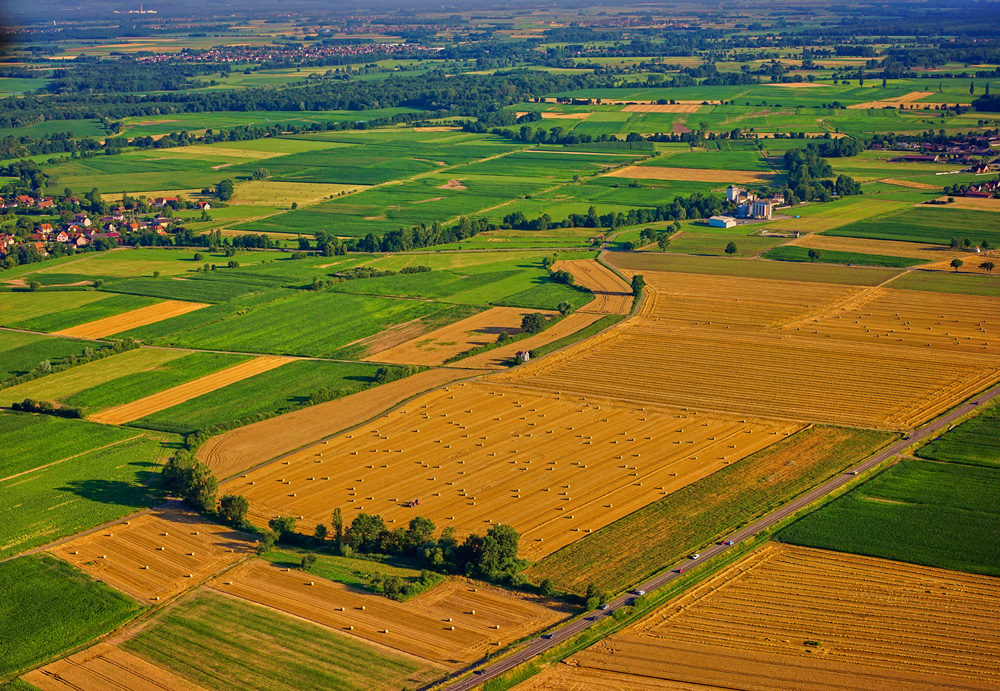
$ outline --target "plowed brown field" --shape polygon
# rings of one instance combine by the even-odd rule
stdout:
[[[656,290],[643,305],[642,314],[600,335],[534,363],[495,376],[495,381],[511,383],[525,388],[581,396],[599,396],[660,405],[689,405],[698,409],[890,429],[911,429],[973,393],[1000,379],[1000,360],[987,352],[948,352],[947,366],[942,366],[942,355],[935,347],[911,347],[903,343],[861,342],[829,335],[823,338],[758,325],[805,317],[820,318],[825,311],[850,309],[852,300],[864,300],[865,293],[840,286],[823,286],[813,302],[797,302],[786,293],[760,293],[744,307],[732,301],[727,311],[725,299],[710,291],[707,299],[680,297],[664,292],[673,279],[646,274],[649,285]],[[642,362],[642,367],[617,369],[614,377],[595,376],[611,363]],[[822,306],[818,300],[844,296]],[[987,309],[977,299],[971,309]],[[983,323],[985,310],[975,322]],[[700,314],[703,321],[691,324]]]
[[[487,653],[565,618],[567,614],[532,600],[515,596],[491,587],[450,580],[403,603],[368,593],[294,569],[287,570],[265,561],[252,559],[213,581],[211,586],[219,591],[288,613],[415,656],[451,667],[459,667],[479,659]]]
[[[619,688],[646,688],[651,681],[688,682],[749,691],[781,688],[807,691],[900,689],[907,690],[996,689],[1000,684],[1000,630],[994,625],[1000,615],[1000,591],[996,579],[866,557],[770,544],[664,607],[636,625],[568,659],[576,667],[568,682],[585,680],[592,669],[606,688],[616,677]],[[533,689],[591,688],[562,684],[562,666],[550,671],[548,683],[518,687]]]
[[[418,515],[431,519],[439,527],[455,526],[460,538],[500,522],[514,526],[522,535],[520,557],[536,560],[631,512],[801,428],[799,424],[732,417],[674,409],[636,408],[588,397],[540,395],[479,382],[463,383],[427,394],[367,426],[224,483],[223,492],[246,495],[250,502],[250,521],[260,526],[276,515],[300,516],[299,528],[311,534],[316,523],[327,523],[333,507],[341,507],[348,523],[360,511],[382,515],[390,525],[403,524]],[[419,508],[407,508],[404,503],[420,498]]]
[[[899,344],[920,348],[930,348],[1000,355],[1000,298],[979,296],[974,301],[962,295],[880,288],[866,290],[864,297],[839,309],[832,310],[819,319],[809,319],[783,327],[798,334],[845,340]]]
[[[735,171],[708,169],[697,169],[656,166],[644,166],[632,165],[605,173],[606,176],[628,178],[633,179],[720,182],[740,183],[747,184],[769,182],[774,176],[770,174],[751,171]]]
[[[167,300],[157,304],[54,332],[55,335],[77,338],[90,339],[97,339],[178,316],[209,306],[209,304],[171,300]]]
[[[106,690],[129,691],[203,691],[203,687],[190,682],[107,643],[100,643],[88,649],[24,675],[23,679],[43,691],[101,691]]]
[[[580,311],[604,314],[628,314],[632,307],[633,299],[631,287],[621,279],[612,271],[595,260],[562,260],[555,263],[552,268],[554,271],[565,270],[573,275],[576,283],[593,291],[595,299],[580,309]]]
[[[634,104],[625,106],[621,111],[626,112],[655,113],[696,113],[702,107],[701,104],[694,104],[690,103],[686,104],[678,103],[673,104]]]
[[[291,361],[291,358],[275,356],[262,356],[157,393],[138,400],[102,411],[87,418],[93,421],[113,425],[121,425],[169,408],[201,395],[211,392],[247,378],[268,371]]]
[[[486,373],[445,369],[433,369],[336,400],[314,406],[246,426],[212,438],[199,448],[196,457],[209,465],[218,479],[223,479],[281,455],[293,451],[371,419],[404,400],[458,379]]]
[[[598,321],[604,315],[580,310],[569,315],[539,334],[460,360],[452,364],[453,367],[474,368],[506,369],[510,360],[520,351],[530,351],[575,333]]]
[[[94,577],[144,602],[168,598],[194,585],[253,551],[255,544],[247,535],[205,520],[195,514],[175,509],[158,509],[131,519],[125,524],[117,524],[52,548],[50,552]]]
[[[853,252],[876,255],[908,257],[916,259],[924,259],[929,262],[945,260],[949,260],[955,256],[968,255],[945,246],[886,240],[878,240],[810,234],[793,240],[787,244],[822,250]]]
[[[502,333],[512,334],[521,332],[522,317],[533,312],[541,312],[549,318],[557,316],[556,312],[506,307],[495,307],[486,311],[431,332],[365,358],[366,361],[433,366],[442,364],[447,360],[475,348],[495,343]]]

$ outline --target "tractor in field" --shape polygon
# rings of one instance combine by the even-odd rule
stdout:
[[[408,508],[412,508],[420,505],[420,499],[416,499],[411,501],[407,502],[405,506]]]

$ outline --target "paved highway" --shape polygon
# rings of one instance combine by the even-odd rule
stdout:
[[[769,528],[808,505],[849,483],[856,476],[874,467],[923,439],[932,436],[974,410],[980,405],[1000,396],[1000,385],[997,385],[947,414],[938,418],[843,473],[838,475],[729,536],[721,543],[710,546],[702,552],[697,562],[688,560],[675,564],[668,570],[638,586],[636,590],[650,592],[680,577],[681,573],[716,556],[735,545]],[[625,594],[611,601],[607,610],[599,610],[592,615],[574,620],[543,637],[532,639],[524,647],[474,675],[446,687],[445,691],[467,691],[526,662],[574,636],[625,605],[634,595]]]

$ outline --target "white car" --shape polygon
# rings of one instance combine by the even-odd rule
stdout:
[[[700,558],[700,553],[696,553],[690,556],[691,560],[696,560]]]

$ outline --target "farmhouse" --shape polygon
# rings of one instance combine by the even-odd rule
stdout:
[[[784,196],[778,196],[767,198],[758,198],[756,194],[738,187],[731,185],[727,188],[726,196],[727,200],[736,204],[736,218],[771,219],[774,208],[784,203]]]
[[[736,226],[737,222],[735,218],[728,216],[713,216],[708,220],[708,225],[712,227],[729,228]]]

